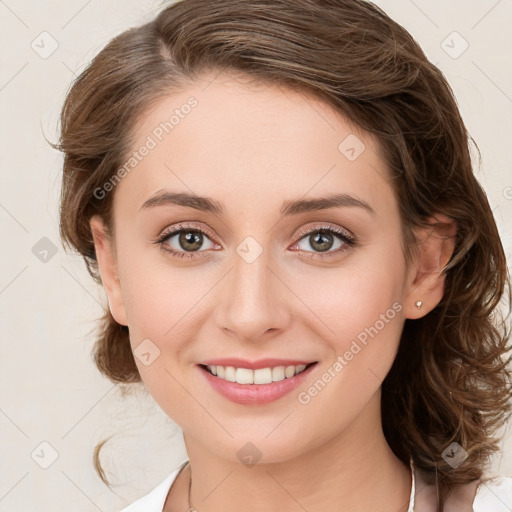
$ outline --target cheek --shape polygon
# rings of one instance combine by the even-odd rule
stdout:
[[[405,265],[400,248],[390,244],[389,246],[379,246],[379,251],[370,250],[357,254],[344,265],[336,269],[311,269],[293,279],[292,286],[299,296],[305,298],[304,302],[315,315],[306,315],[315,317],[323,323],[326,338],[334,339],[333,345],[341,350],[350,341],[376,324],[379,330],[383,330],[381,318],[383,314],[386,327],[394,319],[402,308],[403,293],[405,274]]]
[[[149,338],[153,340],[164,349],[169,348],[169,346],[178,347],[181,340],[185,341],[186,335],[184,328],[194,321],[195,315],[201,296],[206,293],[204,286],[194,286],[189,277],[181,276],[174,271],[161,272],[153,271],[132,276],[123,290],[123,297],[126,297],[125,304],[129,327],[132,338],[132,344],[136,345],[142,338]]]
[[[182,392],[182,388],[170,375],[176,375],[176,370],[190,364],[191,359],[190,350],[199,336],[198,332],[210,316],[208,308],[212,305],[206,300],[219,276],[206,266],[186,267],[180,268],[170,263],[164,255],[157,254],[153,251],[146,251],[134,252],[119,261],[119,271],[122,284],[122,293],[128,321],[131,345],[140,374],[150,392],[159,403],[165,403],[168,398],[165,394],[170,393],[173,397]],[[150,352],[150,364],[146,364],[149,356],[137,357]],[[187,401],[185,394],[182,399]]]
[[[183,390],[183,377],[177,370],[182,362],[187,363],[186,349],[197,335],[198,319],[201,309],[200,299],[207,293],[202,277],[190,271],[181,271],[177,268],[172,268],[165,262],[146,262],[135,254],[123,261],[122,285],[130,335],[130,341],[140,375],[151,395],[169,416],[179,420],[184,412],[181,404],[187,404],[190,398]]]
[[[162,339],[166,333],[186,311],[186,305],[195,297],[194,288],[197,284],[196,278],[191,280],[192,271],[172,266],[158,247],[150,244],[146,246],[140,243],[130,247],[130,243],[119,236],[120,255],[118,259],[118,270],[121,284],[123,301],[126,311],[130,332],[136,334],[135,338],[142,336],[150,338]]]
[[[357,275],[350,273],[344,280],[346,288],[333,286],[327,289],[325,294],[318,294],[311,298],[311,308],[323,312],[321,316],[323,328],[317,319],[315,323],[316,332],[325,333],[319,344],[324,346],[323,370],[299,389],[297,398],[307,422],[322,415],[327,425],[326,430],[333,434],[341,429],[360,413],[362,409],[375,395],[391,367],[396,356],[403,324],[402,305],[400,301],[399,288],[393,280],[390,274],[376,272]]]
[[[352,264],[333,272],[330,277],[317,282],[317,286],[311,286],[311,282],[305,280],[309,285],[307,304],[316,315],[305,315],[311,319],[310,329],[323,334],[323,341],[328,345],[332,364],[341,356],[344,376],[336,381],[346,390],[357,389],[366,395],[372,394],[382,381],[392,365],[398,346],[403,325],[403,290],[405,275],[405,264],[399,244],[379,245],[379,255],[369,250]],[[304,280],[302,286],[302,294],[307,293]]]

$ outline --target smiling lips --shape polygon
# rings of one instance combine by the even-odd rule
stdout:
[[[293,360],[271,359],[262,360],[253,363],[237,359],[219,359],[204,362],[198,365],[208,382],[218,392],[225,397],[236,403],[257,405],[271,402],[280,398],[295,388],[303,381],[305,376],[317,362],[297,361]]]

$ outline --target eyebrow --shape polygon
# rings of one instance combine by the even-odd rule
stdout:
[[[342,193],[340,194],[332,194],[317,198],[307,199],[290,200],[284,201],[280,211],[282,216],[290,216],[312,211],[317,211],[339,207],[358,207],[366,210],[370,213],[375,214],[374,209],[366,202],[347,194]],[[166,190],[160,190],[144,202],[140,209],[143,210],[161,206],[175,205],[187,207],[206,212],[221,215],[224,211],[221,203],[211,198],[198,196],[194,194],[182,192],[177,193]]]

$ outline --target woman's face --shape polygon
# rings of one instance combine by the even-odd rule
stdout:
[[[114,191],[116,268],[119,280],[106,286],[115,320],[129,326],[131,344],[142,379],[157,403],[183,430],[187,439],[194,439],[210,452],[235,461],[248,454],[269,462],[290,459],[343,435],[350,439],[368,435],[380,421],[380,386],[395,357],[404,320],[411,308],[411,278],[403,257],[398,206],[374,139],[357,131],[325,103],[294,91],[246,82],[240,76],[212,75],[158,102],[138,123],[133,151],[137,152]],[[235,379],[277,379],[275,384],[236,384],[208,373],[201,365],[227,357],[243,361],[226,362],[224,366],[260,368],[260,372],[237,371]],[[315,363],[296,377],[284,380],[281,366]]]

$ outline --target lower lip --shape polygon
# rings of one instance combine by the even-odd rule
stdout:
[[[315,363],[293,377],[267,384],[242,384],[228,381],[213,375],[205,369],[199,366],[199,370],[204,376],[209,384],[221,395],[235,403],[247,405],[259,405],[269,403],[278,400],[298,387],[311,372],[317,363]]]

